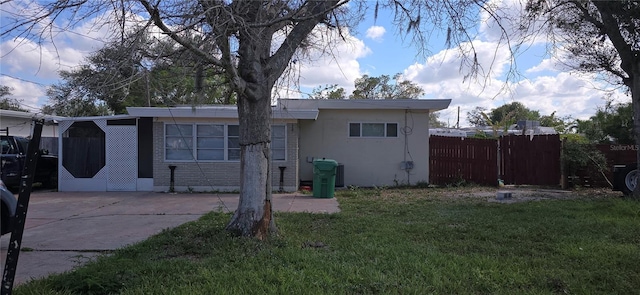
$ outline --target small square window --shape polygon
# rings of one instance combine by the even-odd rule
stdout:
[[[350,123],[349,126],[349,136],[352,137],[360,137],[360,123]]]
[[[396,123],[387,123],[386,130],[386,137],[397,137],[398,135],[398,124]]]

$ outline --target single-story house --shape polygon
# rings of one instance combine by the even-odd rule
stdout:
[[[58,121],[65,117],[58,116],[46,115],[20,111],[6,110],[0,110],[0,134],[7,135],[25,137],[31,137],[34,123],[34,119],[44,119],[45,123],[42,130],[40,148],[46,150],[52,154],[57,154],[58,148],[58,142],[57,140],[59,132],[58,127]]]
[[[236,106],[217,105],[213,106],[149,107],[128,107],[128,115],[101,117],[68,118],[60,121],[60,158],[59,191],[168,191],[172,184],[171,177],[173,169],[173,188],[177,191],[234,191],[239,189],[239,172],[238,118]],[[339,163],[337,185],[366,187],[373,186],[388,186],[429,181],[428,157],[429,113],[448,108],[450,100],[405,99],[391,100],[336,100],[280,99],[272,109],[271,133],[272,161],[272,185],[275,190],[296,191],[301,183],[313,181],[313,159],[333,159]]]

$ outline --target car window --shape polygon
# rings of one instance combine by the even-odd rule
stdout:
[[[22,148],[22,151],[25,153],[27,153],[28,148],[29,140],[24,138],[16,138],[16,139],[18,143]]]
[[[4,154],[11,154],[15,153],[13,150],[13,146],[12,146],[7,138],[2,138],[1,140],[0,138],[1,153]]]

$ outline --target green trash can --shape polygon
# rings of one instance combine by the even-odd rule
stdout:
[[[313,185],[313,196],[317,198],[334,198],[335,185],[336,171],[338,164],[335,160],[325,159],[317,159],[313,161],[314,170]]]

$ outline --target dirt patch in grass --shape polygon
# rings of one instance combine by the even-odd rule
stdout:
[[[463,199],[468,201],[506,203],[507,204],[514,203],[555,199],[559,200],[566,199],[623,198],[622,192],[617,192],[607,188],[582,188],[571,190],[567,190],[530,186],[519,186],[487,187],[473,186],[471,187],[441,188],[434,187],[434,188],[399,189],[393,188],[347,190],[339,192],[343,197],[356,196],[363,195],[369,200],[384,201],[391,201],[397,204],[405,204],[420,200],[458,201]],[[498,192],[510,193],[510,198],[498,199]]]
[[[543,200],[556,199],[587,199],[610,198],[620,198],[623,196],[621,192],[616,192],[606,188],[582,188],[574,190],[566,190],[542,188],[530,187],[521,187],[514,186],[510,187],[504,187],[494,190],[492,195],[488,196],[488,201],[492,202],[507,203],[512,203]],[[497,196],[498,192],[511,192],[511,198],[499,199]]]

